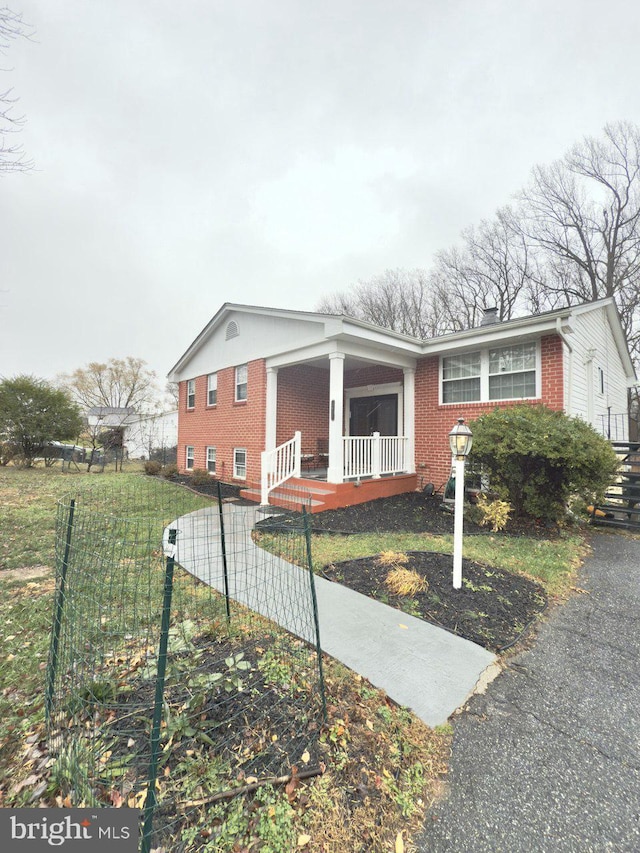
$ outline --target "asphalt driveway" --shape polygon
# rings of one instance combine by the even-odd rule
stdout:
[[[489,687],[486,695],[473,697],[466,712],[454,718],[454,741],[450,774],[441,800],[431,811],[418,850],[431,853],[519,853],[523,851],[558,853],[599,853],[603,851],[640,851],[640,539],[599,532],[592,537],[593,554],[586,562],[578,583],[585,590],[551,612],[531,649],[511,658],[505,671]]]

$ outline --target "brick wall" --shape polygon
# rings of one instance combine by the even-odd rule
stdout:
[[[329,371],[309,365],[296,365],[279,369],[278,377],[277,445],[282,444],[292,438],[296,430],[300,430],[302,435],[302,453],[316,453],[318,439],[328,440],[329,399]]]
[[[415,458],[419,486],[431,482],[439,492],[449,479],[451,464],[448,435],[460,416],[468,422],[495,408],[513,405],[521,401],[448,404],[439,405],[439,357],[433,356],[418,361],[415,380],[416,398],[416,454]],[[563,362],[562,341],[556,334],[541,339],[541,398],[533,402],[541,402],[555,410],[562,410],[564,406],[563,383]]]
[[[182,472],[185,468],[185,448],[192,445],[195,449],[194,468],[206,468],[206,447],[211,446],[216,447],[216,475],[225,481],[234,482],[233,473],[233,448],[244,448],[247,452],[247,480],[257,482],[260,478],[260,453],[264,449],[266,396],[266,372],[264,359],[248,362],[247,401],[235,402],[235,367],[217,371],[217,404],[211,407],[207,407],[207,375],[195,377],[196,391],[195,407],[192,411],[186,408],[186,380],[179,383],[179,395],[178,467]]]

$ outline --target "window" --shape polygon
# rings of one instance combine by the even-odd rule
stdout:
[[[452,403],[476,401],[481,400],[481,383],[480,379],[481,367],[480,352],[475,352],[442,358],[442,365],[443,387],[443,403]]]
[[[514,345],[495,349],[489,351],[489,399],[494,400],[527,398],[536,396],[536,343],[531,343]]]
[[[600,367],[598,367],[598,389],[600,395],[604,395],[605,391],[605,379],[604,370]]]
[[[539,396],[538,381],[538,345],[535,341],[451,356],[442,357],[442,403],[446,404],[531,398]]]
[[[195,380],[193,379],[187,381],[187,408],[192,410],[195,406]]]
[[[194,467],[194,459],[195,455],[193,446],[186,446],[186,462],[185,466],[187,470],[192,470]]]
[[[238,402],[247,400],[247,374],[248,376],[247,364],[236,367],[235,374],[235,400]]]
[[[242,479],[246,479],[246,466],[247,456],[246,449],[236,448],[234,450],[234,472],[233,474],[234,478]]]
[[[216,447],[207,447],[206,454],[206,459],[207,469],[210,473],[215,474],[216,470]]]
[[[210,406],[216,405],[217,401],[217,373],[213,373],[208,375],[207,396],[207,405]]]

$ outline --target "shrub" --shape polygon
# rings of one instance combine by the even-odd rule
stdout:
[[[610,444],[585,422],[540,405],[522,404],[484,414],[471,424],[474,439],[471,457],[475,463],[481,464],[489,476],[492,491],[511,503],[515,514],[556,523],[564,516],[569,498],[575,493],[594,499],[600,498],[617,473],[618,460]]]
[[[168,479],[174,478],[179,474],[177,465],[173,464],[167,464],[162,469],[162,476]]]
[[[153,476],[157,476],[160,472],[162,467],[160,463],[152,460],[149,460],[144,462],[144,470],[147,475]]]
[[[206,469],[194,468],[191,475],[193,485],[204,485],[208,484],[211,480],[211,476]]]
[[[485,494],[481,494],[478,499],[477,504],[480,515],[480,524],[485,526],[491,524],[493,532],[497,532],[505,528],[513,508],[508,502],[499,500],[489,500]]]

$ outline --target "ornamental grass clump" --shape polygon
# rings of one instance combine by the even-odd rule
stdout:
[[[413,596],[418,593],[427,591],[428,583],[424,577],[414,570],[398,567],[389,571],[385,579],[385,583],[390,592],[395,595],[406,597]]]
[[[481,516],[480,520],[480,524],[484,526],[491,525],[492,532],[498,532],[504,529],[509,520],[512,510],[511,504],[506,501],[497,500],[489,500],[485,494],[481,494],[478,499],[477,504]]]

